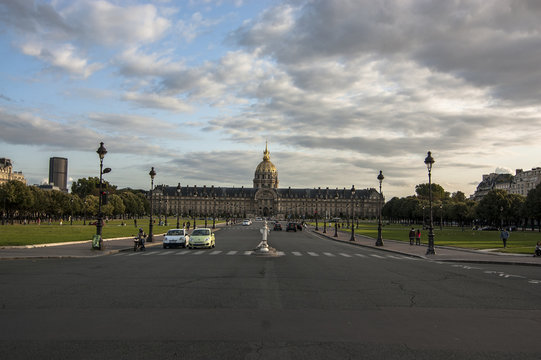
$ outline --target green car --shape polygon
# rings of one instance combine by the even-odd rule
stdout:
[[[188,244],[188,248],[192,249],[195,248],[215,248],[215,236],[211,229],[207,228],[197,228],[192,231]]]

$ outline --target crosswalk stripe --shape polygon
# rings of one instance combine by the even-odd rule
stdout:
[[[211,251],[210,255],[216,255],[221,253],[223,251],[219,250],[217,250],[212,252]]]
[[[168,255],[172,253],[173,252],[167,251],[163,251],[165,252],[158,253],[156,254],[161,256],[165,255]]]
[[[301,256],[303,255],[299,252],[292,252],[293,255],[297,256]]]
[[[386,257],[390,258],[402,260],[405,258],[403,257],[393,255],[389,255]]]
[[[155,254],[152,252],[144,252],[146,253],[142,254],[142,256],[147,256]]]
[[[286,254],[284,252],[280,251],[276,251],[276,255],[280,256],[284,256]]]
[[[177,255],[185,255],[189,253],[189,251],[185,250],[180,250],[182,251],[178,251],[174,254]]]
[[[134,252],[129,254],[126,256],[131,256],[138,255],[138,253],[136,252]]]
[[[318,255],[319,257],[319,254],[312,252],[308,252],[309,255],[317,257]]]
[[[323,254],[330,257],[335,257],[335,255],[331,253],[325,252]]]
[[[374,254],[370,254],[370,256],[381,259],[386,259],[382,256]]]
[[[192,255],[200,255],[206,252],[204,250],[200,250],[192,253],[190,254]]]
[[[244,255],[252,255],[253,251],[246,251],[245,250]]]
[[[234,255],[238,252],[236,251],[230,251],[226,254],[229,255]]]
[[[338,254],[344,257],[350,257],[352,256],[344,253],[340,253]]]
[[[367,256],[363,254],[359,254],[357,253],[353,255],[363,258],[366,258]]]

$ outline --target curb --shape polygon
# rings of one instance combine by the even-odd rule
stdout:
[[[541,263],[531,263],[515,261],[517,255],[496,254],[500,256],[508,256],[515,257],[515,259],[507,259],[502,261],[475,259],[435,259],[428,256],[418,255],[382,247],[377,247],[372,245],[368,245],[356,242],[352,242],[339,239],[310,229],[311,232],[333,241],[378,250],[421,259],[445,262],[462,263],[492,264],[499,265],[508,265],[537,266],[541,266]],[[478,250],[463,249],[436,245],[435,248],[437,248],[467,252],[472,253],[478,253]],[[363,238],[373,240],[373,239],[364,235],[357,234],[355,235]],[[517,256],[526,258],[530,256],[527,255],[519,255]],[[428,246],[423,244],[423,248]],[[386,241],[394,241],[392,240],[383,240]],[[495,253],[490,255],[496,255]]]

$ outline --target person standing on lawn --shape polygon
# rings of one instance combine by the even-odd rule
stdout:
[[[503,242],[503,247],[506,248],[506,244],[508,239],[510,235],[508,231],[504,228],[502,228],[500,233],[500,237]]]

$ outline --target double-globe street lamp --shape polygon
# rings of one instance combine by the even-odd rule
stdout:
[[[150,201],[150,210],[149,229],[149,233],[147,239],[148,243],[153,241],[153,187],[154,189],[153,182],[154,178],[156,175],[156,171],[155,173],[154,167],[152,167],[149,173],[149,174],[151,178]]]
[[[352,208],[351,217],[351,236],[350,241],[355,241],[355,236],[354,231],[355,229],[353,225],[354,221],[354,216],[355,212],[354,205],[354,200],[355,190],[354,185],[352,185],[351,192],[351,210]]]
[[[432,198],[431,173],[431,169],[435,161],[431,154],[428,150],[427,156],[424,161],[426,165],[428,170],[429,186],[429,199],[430,219],[429,226],[428,243],[428,247],[426,255],[435,255],[434,244],[433,219]]]
[[[99,190],[98,213],[98,217],[96,227],[96,234],[98,237],[99,244],[96,248],[101,250],[102,239],[101,241],[103,222],[103,216],[101,211],[101,207],[104,195],[102,189],[102,184],[103,174],[111,172],[111,168],[107,168],[103,169],[103,160],[107,152],[103,142],[100,142],[100,146],[96,151],[99,156],[100,160],[100,165]]]
[[[375,246],[383,246],[382,233],[382,224],[381,220],[382,214],[382,202],[383,198],[382,191],[382,182],[384,179],[384,177],[381,170],[377,178],[379,182],[380,197],[378,203],[379,201],[378,228],[378,233],[376,242]]]

